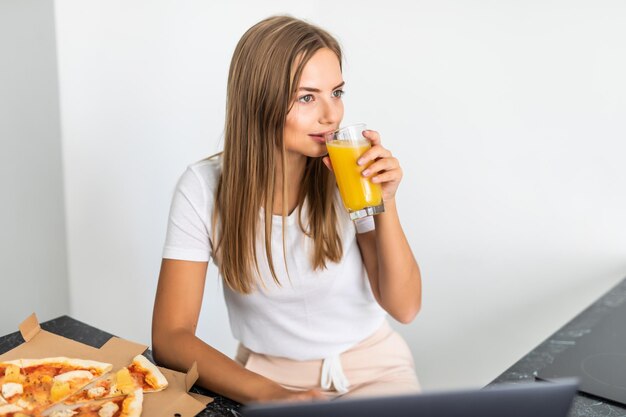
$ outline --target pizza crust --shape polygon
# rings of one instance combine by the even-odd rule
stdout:
[[[143,391],[140,387],[134,391],[134,393],[125,400],[124,399],[122,410],[122,415],[119,417],[140,417],[142,412],[143,395]]]
[[[77,359],[62,357],[50,357],[52,358],[32,359],[21,359],[21,367],[26,368],[34,366],[47,365],[60,364],[65,366],[83,369],[91,369],[95,370],[100,374],[109,372],[112,368],[112,364],[89,360]]]
[[[17,366],[21,368],[22,366],[21,367],[22,360],[18,359],[16,360],[12,360],[1,362],[0,363],[0,367],[8,367],[9,365],[13,365]]]
[[[142,370],[146,371],[146,378],[151,378],[150,384],[153,388],[146,391],[151,392],[156,392],[160,391],[164,389],[168,386],[168,381],[158,368],[158,367],[148,360],[145,356],[141,355],[137,355],[133,360],[131,365],[135,366]]]

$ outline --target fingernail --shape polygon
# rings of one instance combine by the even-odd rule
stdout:
[[[362,173],[363,176],[368,176],[370,174],[369,170],[364,170]]]
[[[362,165],[364,164],[364,160],[363,159],[359,159],[358,161],[357,159],[357,163],[358,165]]]

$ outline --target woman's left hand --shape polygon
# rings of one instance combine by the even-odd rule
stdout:
[[[380,184],[382,189],[383,201],[389,201],[394,199],[398,187],[403,175],[399,162],[391,153],[391,152],[382,146],[380,136],[378,132],[371,130],[365,130],[362,135],[371,142],[371,148],[362,155],[357,162],[360,166],[365,167],[361,173],[362,176],[368,178],[374,183]],[[328,168],[332,170],[332,166],[329,157],[325,156],[322,160]]]
[[[363,136],[371,142],[372,147],[361,156],[357,162],[360,166],[367,167],[360,173],[365,177],[369,178],[373,183],[378,183],[382,186],[383,201],[393,200],[403,175],[398,159],[393,156],[391,152],[382,146],[380,136],[377,131],[369,130],[363,131]]]

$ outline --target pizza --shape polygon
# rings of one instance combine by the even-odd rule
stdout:
[[[127,394],[108,399],[83,403],[79,403],[71,407],[55,410],[50,413],[48,417],[139,417],[142,411],[143,391],[139,386],[135,390]]]
[[[0,381],[1,385],[1,395],[5,401],[30,412],[38,412],[61,400],[111,369],[113,365],[105,363],[60,357],[40,359],[25,359],[9,361],[2,364],[3,374]]]
[[[168,386],[168,382],[159,369],[142,355],[137,355],[133,360],[130,365],[93,382],[64,400],[63,403],[69,405],[91,400],[110,398],[130,393],[137,387],[141,387],[143,392],[147,393],[160,391],[164,389]]]
[[[167,380],[155,365],[150,362],[142,355],[137,355],[129,365],[111,374],[112,365],[107,363],[62,357],[38,359],[24,359],[0,362],[0,417],[75,417],[86,416],[111,417],[140,416],[144,392],[155,392],[165,389],[168,385]]]

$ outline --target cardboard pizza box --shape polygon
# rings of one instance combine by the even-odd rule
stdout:
[[[147,346],[115,337],[110,338],[100,349],[42,330],[34,313],[20,324],[19,329],[25,342],[0,356],[0,361],[19,359],[36,359],[60,356],[105,362],[113,365],[112,373],[130,364],[133,358],[146,350]],[[161,417],[178,415],[182,417],[192,417],[205,409],[206,405],[214,400],[210,397],[188,392],[199,376],[195,362],[187,374],[160,367],[159,368],[168,381],[168,386],[165,390],[154,393],[145,393],[143,403],[142,416]]]

